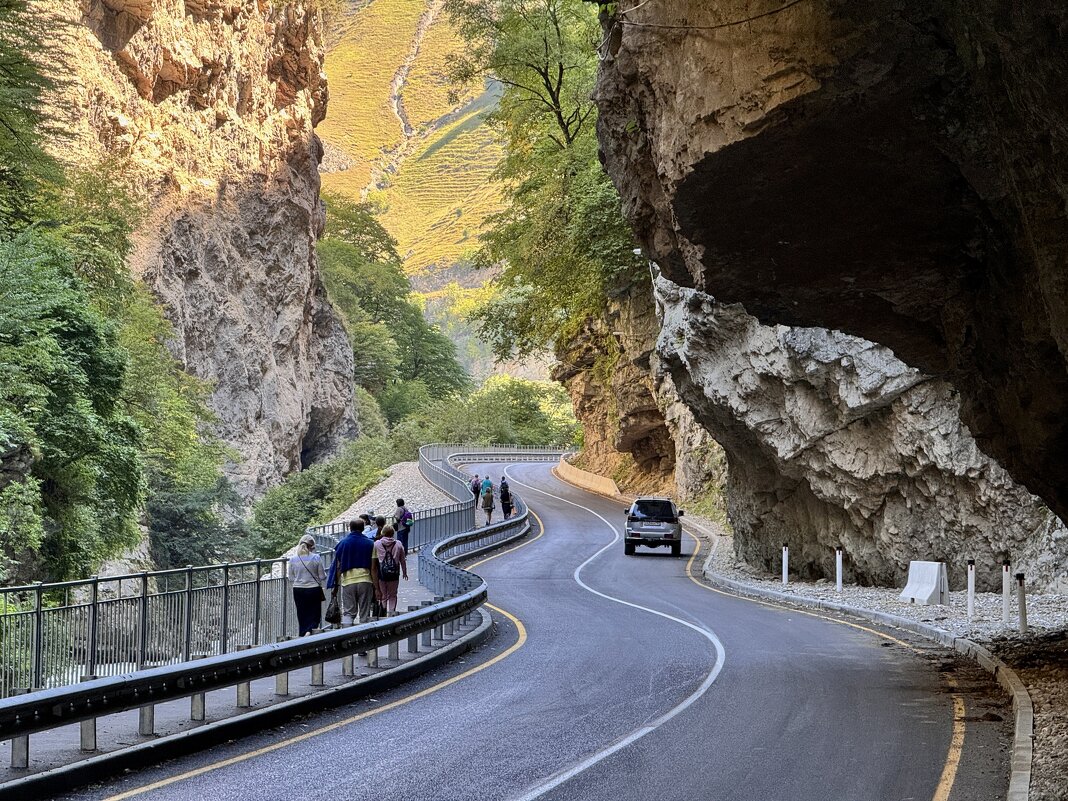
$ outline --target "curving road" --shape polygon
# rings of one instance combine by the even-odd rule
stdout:
[[[211,799],[359,798],[457,801],[495,799],[721,799],[725,801],[898,801],[973,801],[1003,798],[1007,783],[1006,724],[981,720],[1006,713],[986,679],[938,648],[851,622],[753,602],[711,590],[691,577],[693,560],[639,548],[639,556],[625,557],[619,535],[624,513],[618,503],[579,491],[553,478],[547,465],[511,465],[508,475],[545,527],[522,544],[479,563],[476,571],[488,579],[498,632],[477,655],[381,697],[196,756],[148,769],[109,786],[78,793],[75,798]]]

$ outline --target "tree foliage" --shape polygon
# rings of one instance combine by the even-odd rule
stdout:
[[[56,30],[43,31],[49,17],[30,13],[22,0],[0,0],[0,580],[61,579],[81,576],[139,539],[138,525],[147,522],[154,552],[182,562],[208,552],[195,542],[210,539],[234,517],[234,500],[219,471],[226,454],[210,431],[206,386],[186,373],[165,347],[173,333],[156,301],[130,276],[126,263],[139,210],[124,189],[127,179],[119,163],[74,168],[58,164],[46,154],[43,142],[58,134],[42,109],[42,94],[55,84],[42,68],[63,63],[54,50],[62,39]]]
[[[457,359],[453,343],[425,319],[422,309],[415,300],[394,241],[377,220],[371,206],[331,197],[328,201],[328,225],[319,246],[320,261],[329,296],[344,318],[353,348],[357,383],[378,397],[400,385],[420,380],[435,396],[451,397],[468,387],[468,377]]]
[[[486,73],[506,86],[499,109],[490,117],[505,143],[505,156],[496,176],[505,185],[506,209],[490,219],[478,258],[481,265],[500,264],[504,267],[497,281],[498,293],[475,314],[498,359],[540,352],[572,331],[587,315],[602,311],[609,287],[638,270],[632,235],[622,215],[618,195],[598,161],[592,96],[600,32],[593,7],[578,0],[447,0],[446,6],[470,44],[469,54],[456,65],[457,78]]]

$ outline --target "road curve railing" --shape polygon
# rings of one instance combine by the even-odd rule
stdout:
[[[488,588],[483,578],[454,564],[525,536],[530,529],[529,513],[521,498],[516,497],[514,516],[497,524],[446,533],[419,551],[420,580],[435,594],[434,602],[394,617],[298,639],[251,646],[235,653],[223,653],[181,663],[149,668],[0,699],[0,740],[23,738],[58,727],[135,709],[151,710],[156,704],[234,686],[361,653],[377,653],[377,649],[438,629],[458,619],[467,620],[487,600]],[[420,451],[420,465],[443,483],[434,485],[464,490],[455,506],[470,507],[470,518],[444,512],[434,532],[460,526],[469,519],[473,525],[474,499],[457,464],[477,462],[525,461],[552,461],[560,458],[561,448],[510,448],[501,446],[435,445]],[[433,520],[429,511],[422,520]]]

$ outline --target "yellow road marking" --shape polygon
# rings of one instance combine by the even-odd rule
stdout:
[[[360,713],[315,730],[303,733],[248,752],[108,797],[105,801],[122,801],[241,762],[276,751],[293,744],[334,731],[362,720],[402,706],[427,696],[469,677],[505,659],[524,645],[527,639],[527,633],[524,625],[516,616],[494,605],[487,603],[487,607],[509,619],[518,631],[517,641],[507,649],[491,659],[464,672],[418,692],[371,710]],[[545,528],[540,518],[531,511],[538,520],[540,531],[537,536],[503,552],[490,556],[473,564],[473,568],[530,544],[545,534]]]
[[[922,653],[921,649],[907,642],[875,629],[816,612],[794,608],[725,591],[706,584],[693,575],[692,566],[701,548],[701,541],[688,530],[686,534],[694,540],[695,548],[686,566],[686,576],[698,586],[706,590],[729,597],[741,599],[767,607],[803,614],[863,631],[902,646],[916,653]],[[932,801],[947,801],[954,783],[962,753],[965,734],[965,705],[963,697],[958,693],[953,693],[952,697],[954,708],[951,740],[943,770]],[[952,688],[956,687],[955,681],[950,677],[946,677],[947,684]]]

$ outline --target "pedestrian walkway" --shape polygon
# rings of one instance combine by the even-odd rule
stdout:
[[[278,695],[275,676],[250,682],[249,706],[240,708],[237,689],[231,687],[205,693],[203,720],[192,720],[194,702],[187,698],[156,704],[154,714],[154,734],[139,735],[139,711],[133,710],[97,719],[96,739],[100,750],[93,752],[80,751],[81,724],[59,727],[30,737],[30,770],[11,770],[9,743],[0,748],[0,784],[34,773],[69,764],[104,752],[115,751],[165,736],[177,734],[278,703],[325,691],[407,663],[473,631],[478,623],[478,615],[472,625],[458,625],[455,634],[442,640],[434,639],[431,648],[421,645],[409,653],[407,640],[398,643],[396,659],[388,659],[388,648],[381,648],[370,661],[365,654],[353,657],[353,676],[344,675],[343,659],[324,662],[321,685],[314,685],[315,676],[311,667],[289,672],[287,694]],[[408,593],[398,596],[403,599],[400,609],[407,611],[408,605],[418,605],[416,587],[422,590],[422,598],[429,600],[429,594],[413,577],[407,584]]]

